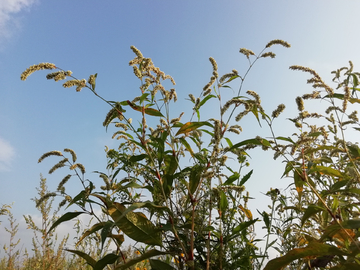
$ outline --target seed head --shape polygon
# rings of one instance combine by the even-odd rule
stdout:
[[[273,118],[277,118],[280,114],[280,113],[284,111],[285,107],[285,105],[283,104],[279,104],[281,105],[278,105],[277,109],[272,112],[272,116]]]
[[[142,75],[138,67],[137,66],[133,66],[133,70],[135,75],[140,79],[142,78]]]
[[[273,45],[278,44],[283,46],[287,48],[290,48],[291,46],[288,42],[278,39],[277,39],[270,41],[266,46],[266,48],[268,48],[272,46]]]
[[[49,152],[48,152],[44,154],[39,158],[38,163],[39,163],[44,159],[50,156],[63,156],[61,152],[59,151],[51,151]]]
[[[296,99],[296,103],[299,111],[303,111],[304,109],[304,103],[302,98],[301,97],[297,97]]]
[[[276,54],[272,52],[267,52],[265,53],[264,53],[260,56],[264,58],[268,57],[275,58]]]
[[[260,96],[254,91],[250,90],[249,89],[246,93],[254,97],[257,103],[259,104],[261,103]]]
[[[130,46],[131,50],[135,53],[138,58],[141,59],[143,58],[143,56],[140,50],[138,49],[134,46]]]
[[[65,147],[64,152],[67,152],[71,154],[73,162],[75,162],[77,158],[76,154],[72,149],[66,148]]]
[[[56,68],[55,64],[49,63],[42,63],[35,65],[31,66],[27,69],[21,74],[21,80],[25,81],[29,75],[30,75],[36,71],[40,70],[49,69],[56,69]]]
[[[255,55],[255,54],[254,52],[250,50],[245,48],[241,48],[239,52],[243,54],[249,59],[250,54],[251,55]]]
[[[215,62],[214,58],[210,57],[209,59],[213,67],[213,71],[217,71],[218,67],[216,61]]]

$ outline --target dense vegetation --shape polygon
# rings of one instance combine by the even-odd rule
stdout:
[[[348,136],[360,130],[358,115],[354,108],[360,101],[357,97],[360,73],[354,72],[352,63],[332,72],[335,87],[331,87],[311,68],[291,65],[290,69],[306,72],[310,77],[307,82],[315,88],[312,92],[295,98],[299,114],[290,119],[296,129],[276,135],[272,124],[284,110],[286,105],[281,104],[270,113],[263,109],[259,95],[253,91],[244,92],[243,83],[255,63],[262,58],[274,58],[275,54],[269,50],[272,46],[279,45],[288,48],[290,44],[281,40],[273,40],[258,54],[244,47],[239,51],[248,59],[249,67],[241,76],[236,69],[219,77],[216,60],[209,58],[214,71],[199,95],[189,94],[191,108],[177,116],[170,116],[170,108],[177,99],[177,94],[170,84],[175,84],[174,79],[158,68],[136,48],[132,46],[135,58],[129,63],[140,82],[139,95],[132,100],[107,101],[95,91],[97,73],[87,79],[76,79],[70,71],[64,70],[51,63],[43,63],[30,67],[21,76],[22,81],[37,70],[56,70],[47,75],[47,79],[64,80],[63,87],[76,87],[76,92],[86,88],[110,106],[103,124],[106,128],[112,124],[118,129],[112,137],[119,140],[119,148],[106,150],[108,161],[106,172],[97,172],[104,183],[99,189],[86,176],[85,166],[77,161],[74,150],[51,151],[40,157],[39,162],[48,157],[61,159],[50,169],[49,174],[60,168],[67,167],[70,171],[60,182],[55,192],[48,192],[43,178],[39,192],[40,198],[35,200],[37,207],[45,217],[43,226],[39,229],[29,216],[25,218],[28,225],[43,236],[39,242],[34,241],[35,256],[25,258],[19,269],[130,269],[314,269],[318,267],[329,269],[356,269],[360,267],[359,216],[359,171],[360,149],[356,142],[349,141]],[[247,154],[255,147],[274,152],[274,158],[285,164],[283,175],[293,179],[286,196],[277,189],[270,189],[266,194],[271,200],[270,211],[261,211],[257,219],[247,205],[250,198],[245,185],[251,178],[252,173]],[[78,255],[68,258],[63,251],[65,238],[56,249],[52,241],[56,229],[61,223],[76,219],[81,215],[90,215],[94,222],[83,230],[78,226],[78,241],[75,249],[65,249],[68,254]],[[242,129],[239,123],[249,115],[255,116],[255,123],[268,127],[268,137],[260,136],[240,141]],[[50,219],[51,199],[56,196],[64,197],[59,207],[74,205],[79,210],[57,217],[58,209]],[[327,102],[325,111],[307,112],[304,103],[309,100]],[[3,259],[0,269],[15,269],[14,245],[7,251],[8,257]],[[77,178],[84,188],[75,194],[67,193],[66,184],[70,178]],[[239,88],[233,97],[224,101],[222,91],[237,83]],[[265,242],[256,234],[255,223],[262,223],[266,233]],[[219,108],[217,115],[211,119],[203,110],[208,105]],[[124,247],[125,236],[136,241],[135,250]],[[277,258],[269,258],[270,248],[278,253]],[[129,116],[129,112],[138,114],[135,122]],[[10,230],[12,238],[16,231],[16,223]],[[109,252],[109,245],[114,245],[116,250]],[[37,263],[29,268],[29,263]]]

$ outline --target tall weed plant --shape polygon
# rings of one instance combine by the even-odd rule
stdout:
[[[271,114],[264,111],[260,97],[255,91],[243,91],[243,84],[255,63],[262,58],[275,58],[269,48],[279,45],[289,49],[290,44],[282,40],[271,40],[259,54],[244,48],[239,49],[250,65],[243,75],[234,70],[221,76],[214,58],[209,59],[213,69],[210,79],[198,94],[188,94],[192,111],[173,116],[170,109],[178,98],[175,88],[167,87],[169,83],[175,85],[174,79],[155,66],[151,58],[144,57],[138,48],[130,47],[136,56],[129,63],[140,82],[139,94],[131,100],[108,101],[96,92],[96,74],[90,75],[88,79],[77,79],[69,72],[51,63],[42,63],[30,67],[22,73],[21,79],[26,80],[29,75],[38,70],[54,70],[46,78],[64,82],[63,87],[75,87],[77,92],[86,89],[111,106],[103,124],[106,128],[112,124],[118,129],[112,136],[120,142],[117,149],[105,149],[108,160],[107,173],[97,171],[104,184],[99,189],[86,176],[85,166],[78,161],[76,153],[71,149],[47,152],[40,157],[39,162],[51,156],[61,159],[49,170],[49,174],[65,166],[70,171],[60,182],[56,191],[45,194],[43,198],[62,196],[64,205],[78,206],[78,211],[66,213],[55,221],[47,231],[49,233],[62,223],[77,218],[81,215],[89,215],[97,222],[85,230],[76,245],[97,234],[101,249],[111,239],[117,250],[95,257],[85,250],[66,249],[85,260],[92,269],[231,269],[312,269],[318,267],[337,269],[359,269],[360,244],[358,240],[360,223],[358,215],[360,149],[356,143],[347,141],[346,131],[360,131],[357,112],[348,110],[360,102],[357,96],[360,73],[354,72],[351,64],[333,72],[336,89],[329,87],[313,69],[292,65],[291,69],[307,72],[310,76],[307,82],[314,87],[313,92],[296,98],[299,114],[291,119],[296,129],[279,135],[273,130],[273,123],[286,107],[281,103]],[[262,211],[257,219],[247,205],[250,198],[245,186],[253,172],[249,169],[248,152],[257,147],[274,152],[274,158],[285,160],[284,177],[292,177],[289,196],[284,196],[277,188],[266,192],[272,201],[270,212]],[[253,114],[258,124],[267,124],[270,136],[239,140],[242,130],[241,119]],[[303,101],[327,101],[330,105],[325,112],[307,112]],[[66,184],[69,179],[76,177],[84,187],[76,195],[67,193]],[[222,100],[222,91],[237,81],[239,85],[238,91],[229,100]],[[205,103],[219,108],[218,116],[209,119],[203,111]],[[137,242],[135,256],[124,248],[125,236]],[[261,222],[266,232],[265,245],[256,235],[255,224]],[[269,248],[278,251],[278,257],[269,261]],[[131,119],[128,111],[137,113],[136,121]],[[237,168],[230,164],[230,160],[237,160]],[[99,207],[106,217],[97,215]]]

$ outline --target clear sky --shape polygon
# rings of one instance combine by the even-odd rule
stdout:
[[[69,171],[59,170],[49,177],[48,170],[55,163],[55,159],[49,159],[38,165],[37,160],[45,152],[70,148],[76,151],[80,162],[86,166],[89,178],[96,182],[101,180],[92,171],[105,171],[106,162],[104,145],[115,146],[111,139],[112,133],[101,126],[109,107],[86,90],[76,93],[74,88],[64,89],[60,83],[45,80],[46,72],[38,72],[30,76],[26,82],[20,81],[20,74],[31,65],[48,61],[66,70],[70,69],[77,78],[87,78],[91,74],[98,73],[97,90],[105,99],[122,101],[137,96],[139,83],[127,63],[135,56],[129,46],[134,45],[147,57],[151,57],[156,65],[175,78],[179,102],[173,109],[175,118],[185,108],[188,93],[199,94],[211,75],[212,69],[208,59],[211,55],[218,63],[220,75],[235,69],[241,74],[247,69],[247,60],[238,50],[244,47],[259,53],[271,39],[283,39],[291,44],[292,48],[273,47],[277,57],[273,59],[264,59],[258,62],[246,82],[244,90],[253,90],[261,95],[263,105],[270,113],[280,102],[287,105],[286,111],[274,127],[279,135],[291,134],[284,129],[285,118],[296,116],[294,98],[312,90],[306,83],[307,75],[289,70],[288,66],[296,64],[311,67],[330,82],[330,71],[348,64],[349,59],[353,61],[356,69],[360,64],[358,21],[359,1],[312,0],[292,1],[283,0],[265,1],[226,0],[222,1],[189,0],[179,1],[142,0],[132,1],[94,1],[0,0],[0,205],[14,202],[13,213],[21,224],[19,235],[24,239],[32,235],[25,230],[22,214],[38,215],[31,198],[35,197],[41,173],[47,178],[50,189],[55,190],[58,183]],[[264,209],[264,194],[271,187],[285,187],[292,182],[288,179],[280,179],[284,167],[280,161],[273,162],[271,155],[255,153],[251,162],[254,173],[247,187],[256,200],[252,202],[254,208]],[[268,129],[261,130],[252,119],[243,123],[244,132],[237,140],[241,141],[259,134],[265,136],[269,134]],[[0,225],[0,247],[8,240],[3,230],[5,222]],[[188,105],[184,119],[189,119],[192,108]]]

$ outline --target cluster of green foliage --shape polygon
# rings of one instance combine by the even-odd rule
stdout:
[[[213,69],[212,76],[197,98],[189,94],[193,109],[188,121],[182,122],[183,114],[174,118],[170,115],[170,105],[178,99],[175,89],[166,89],[167,80],[174,82],[171,76],[167,75],[154,65],[150,58],[145,58],[137,48],[131,47],[137,57],[129,62],[141,84],[139,95],[132,100],[116,101],[107,101],[95,91],[97,74],[91,75],[88,80],[74,78],[71,72],[60,69],[53,64],[44,63],[30,67],[21,75],[24,81],[32,72],[42,69],[58,70],[47,75],[47,79],[66,80],[64,87],[76,86],[77,91],[86,88],[112,107],[105,118],[104,126],[114,125],[117,129],[113,137],[120,140],[119,148],[106,150],[108,160],[107,173],[97,172],[105,184],[99,189],[85,177],[85,166],[78,162],[74,150],[52,151],[44,154],[38,162],[50,156],[57,156],[62,159],[50,169],[49,174],[62,167],[69,167],[70,173],[60,183],[56,192],[46,194],[42,197],[64,196],[63,205],[76,205],[80,211],[67,212],[53,223],[48,233],[62,223],[84,215],[91,215],[97,222],[85,230],[77,243],[99,232],[99,245],[101,249],[109,239],[115,244],[117,250],[97,258],[83,250],[67,249],[72,253],[79,255],[94,269],[127,269],[141,262],[152,269],[284,269],[311,269],[324,266],[330,269],[359,269],[360,244],[358,240],[360,224],[358,217],[360,148],[355,144],[346,140],[345,131],[356,132],[360,129],[356,111],[349,113],[350,107],[360,102],[357,96],[360,74],[353,71],[353,65],[334,71],[335,90],[326,84],[313,69],[293,65],[291,69],[307,72],[312,77],[307,81],[315,88],[313,92],[296,98],[299,114],[291,120],[296,128],[296,133],[274,135],[273,122],[286,107],[281,103],[270,115],[263,109],[259,95],[252,90],[242,94],[243,83],[255,63],[262,58],[274,58],[275,54],[268,49],[275,45],[291,47],[286,41],[273,40],[258,54],[243,48],[239,51],[249,60],[249,67],[241,77],[235,69],[220,77],[216,61],[210,58]],[[255,219],[248,206],[249,194],[244,186],[251,177],[253,171],[248,169],[248,152],[255,147],[274,152],[274,159],[280,158],[285,161],[284,176],[293,178],[289,195],[280,194],[279,190],[272,189],[266,193],[272,201],[270,212],[259,212],[260,216]],[[239,141],[237,136],[242,130],[238,123],[245,115],[253,115],[258,123],[265,123],[271,135]],[[329,106],[324,113],[305,111],[304,100],[329,102]],[[125,235],[137,242],[139,256],[127,258],[123,248]],[[65,190],[66,182],[72,177],[77,177],[84,188],[76,194],[70,194]],[[239,80],[239,91],[228,100],[222,100],[221,90]],[[219,107],[218,117],[209,119],[201,112],[205,104]],[[262,223],[266,232],[265,245],[255,235],[255,225],[258,221]],[[126,109],[139,114],[136,122],[132,121]],[[277,251],[279,256],[269,261],[269,249]],[[96,214],[99,207],[102,211],[103,217]],[[231,160],[236,160],[237,168]]]

